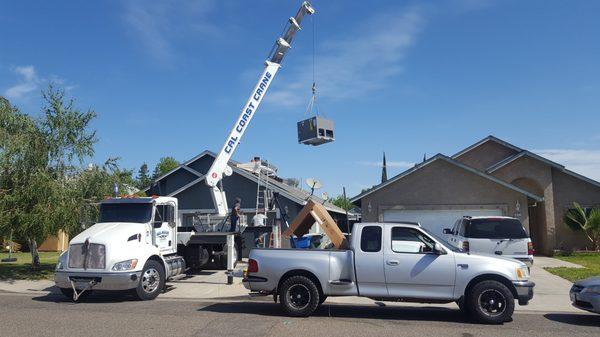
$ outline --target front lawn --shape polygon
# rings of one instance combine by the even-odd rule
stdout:
[[[30,280],[53,279],[54,271],[60,252],[40,252],[40,258],[41,266],[39,270],[31,270],[31,253],[20,253],[13,253],[13,257],[17,257],[17,261],[9,263],[4,262],[0,262],[0,281],[13,280]],[[8,258],[8,253],[0,253],[0,259]]]
[[[600,252],[578,252],[568,256],[554,256],[554,258],[581,265],[586,268],[569,268],[565,267],[549,268],[544,268],[549,272],[566,279],[572,282],[594,276],[600,276]]]

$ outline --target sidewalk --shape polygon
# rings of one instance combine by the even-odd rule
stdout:
[[[227,278],[224,271],[203,271],[168,283],[166,292],[160,295],[159,299],[223,300],[258,300],[249,296],[247,291],[241,283],[241,270],[239,266],[236,271],[233,285],[226,285]],[[582,312],[571,306],[569,298],[569,290],[572,283],[548,272],[542,268],[548,266],[569,266],[574,265],[559,260],[543,257],[537,257],[531,271],[531,280],[536,283],[534,299],[526,306],[516,306],[515,311],[520,312]],[[49,293],[58,293],[58,289],[54,288],[54,282],[49,280],[37,281],[19,281],[14,282],[0,281],[0,292],[22,293],[29,294],[45,295]],[[389,302],[381,303],[366,298],[354,297],[329,297],[326,303],[398,306],[424,307],[439,306],[451,308],[457,308],[454,303],[442,305],[434,304],[402,303]]]

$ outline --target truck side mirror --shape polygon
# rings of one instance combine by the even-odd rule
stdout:
[[[442,245],[436,242],[433,248],[433,252],[437,255],[442,255],[446,254],[446,252]]]
[[[452,230],[449,228],[444,228],[443,231],[444,234],[452,234]]]

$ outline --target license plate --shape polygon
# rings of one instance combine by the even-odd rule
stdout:
[[[571,302],[576,302],[576,294],[574,293],[572,293],[571,292],[570,297]]]

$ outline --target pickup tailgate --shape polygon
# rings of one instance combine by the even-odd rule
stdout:
[[[301,274],[308,275],[312,278],[318,280],[319,285],[325,295],[353,295],[357,293],[353,267],[353,252],[349,250],[288,249],[287,249],[253,249],[250,253],[250,259],[249,266],[243,281],[245,287],[254,292],[262,292],[271,293],[276,291],[282,277]]]

